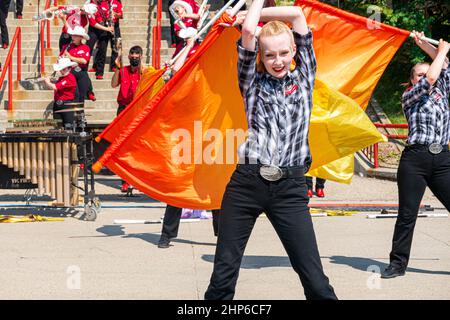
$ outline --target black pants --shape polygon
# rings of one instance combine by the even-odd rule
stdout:
[[[71,35],[67,33],[63,32],[64,33],[61,33],[59,40],[59,51],[61,52],[63,47],[66,45],[69,45],[71,42]]]
[[[117,39],[122,37],[121,36],[120,27],[120,23],[118,22],[114,24],[114,27],[115,37],[111,37],[110,39],[111,55],[110,66],[110,70],[111,72],[113,67],[117,67],[115,61],[117,59],[118,55],[118,49],[116,52]],[[113,42],[116,41],[116,43]],[[95,60],[94,63],[95,65]]]
[[[233,298],[243,255],[247,243],[257,218],[264,211],[277,233],[288,255],[293,268],[299,276],[307,299],[337,299],[333,289],[323,271],[308,205],[309,200],[304,176],[297,178],[290,178],[272,182],[263,179],[259,174],[259,165],[238,165],[227,186],[224,194],[219,221],[220,230],[215,255],[214,267],[209,286],[205,294],[205,299],[224,300]]]
[[[77,83],[77,87],[76,96],[74,101],[79,102],[83,102],[88,98],[88,94],[93,91],[92,81],[89,77],[87,70],[85,70],[78,68],[74,68],[71,73],[75,76]]]
[[[22,15],[23,9],[23,0],[17,0],[15,1],[16,5],[16,15],[19,16],[17,15]],[[5,0],[1,0],[3,1]]]
[[[182,208],[175,207],[167,204],[166,208],[163,223],[161,235],[169,238],[169,239],[177,237],[182,213]],[[220,210],[212,210],[213,222],[214,235],[218,235],[219,228],[218,223]]]
[[[427,185],[433,193],[450,213],[450,152],[445,151],[437,155],[431,154],[426,147],[421,147],[413,146],[411,147],[406,147],[401,157],[397,174],[397,179],[399,199],[399,210],[394,232],[390,260],[391,264],[398,269],[405,270],[408,264],[412,243],[414,229],[420,205]]]
[[[316,177],[316,189],[324,189],[326,180],[321,178]],[[313,189],[313,178],[308,176],[306,176],[306,182],[308,189]]]
[[[53,103],[53,118],[62,120],[63,127],[67,129],[73,129],[74,124],[77,130],[81,128],[82,122],[85,122],[84,111],[70,112],[56,112],[58,111],[70,108],[73,108],[73,106],[65,106],[64,103],[76,102],[71,100],[69,101],[63,101],[61,104],[61,101]]]
[[[1,0],[0,3],[0,22],[1,40],[2,44],[6,44],[9,45],[9,35],[6,20],[8,16],[8,12],[11,0]]]
[[[111,33],[94,28],[90,26],[88,32],[90,38],[87,44],[89,47],[92,54],[95,45],[97,42],[97,51],[94,58],[94,62],[96,70],[96,75],[104,75],[104,70],[106,59],[106,54],[108,43],[112,37]]]

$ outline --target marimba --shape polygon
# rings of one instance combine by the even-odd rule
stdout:
[[[99,207],[99,202],[95,196],[94,177],[91,167],[93,162],[93,139],[92,134],[85,132],[77,132],[54,129],[40,131],[31,129],[22,123],[20,125],[9,129],[4,133],[0,135],[0,173],[1,179],[0,188],[7,189],[36,189],[39,195],[47,195],[54,199],[54,205],[68,207],[78,206],[80,197],[79,190],[84,191],[85,217],[89,220],[95,220]],[[80,187],[78,181],[80,170],[80,165],[84,166],[83,173],[84,188]]]

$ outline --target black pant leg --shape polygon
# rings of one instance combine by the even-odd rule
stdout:
[[[99,38],[97,48],[97,54],[96,54],[94,62],[96,70],[96,75],[102,75],[104,74],[104,70],[106,59],[106,54],[108,43],[111,39],[111,35],[108,33],[104,32]]]
[[[268,197],[267,190],[263,182],[258,178],[256,174],[250,175],[238,167],[233,174],[224,194],[221,207],[221,212],[219,215],[219,225],[220,231],[218,235],[217,245],[215,253],[214,267],[210,282],[204,297],[208,300],[231,300],[234,296],[241,263],[245,248],[257,218],[263,210],[261,203]]]
[[[442,152],[441,154],[433,156],[434,160],[434,165],[432,175],[428,184],[429,187],[435,196],[436,196],[450,213],[450,152]]]
[[[115,23],[114,26],[115,38],[111,37],[110,43],[111,45],[111,56],[110,67],[110,71],[112,71],[112,68],[117,67],[115,62],[118,56],[117,39],[120,38],[121,38],[120,26],[119,22]]]
[[[23,9],[23,0],[16,0],[16,15],[22,15]]]
[[[63,47],[71,43],[71,36],[67,33],[61,33],[59,40],[59,49],[61,53]]]
[[[266,210],[266,214],[276,231],[288,255],[293,268],[298,275],[304,288],[305,297],[309,300],[333,300],[337,299],[329,280],[324,273],[321,262],[311,217],[308,206],[309,199],[304,177],[282,180],[272,187],[273,196]]]
[[[421,201],[423,197],[429,176],[431,172],[432,157],[427,150],[411,150],[405,149],[400,160],[397,175],[397,180],[399,200],[399,209],[394,231],[392,243],[392,250],[390,254],[390,263],[396,268],[405,270],[408,265],[413,237],[413,234]]]
[[[182,213],[182,208],[175,207],[167,204],[165,212],[162,229],[161,236],[165,236],[169,238],[169,239],[177,237]]]
[[[6,20],[8,16],[8,11],[10,4],[10,0],[2,0],[0,4],[0,24],[1,36],[2,44],[8,44],[9,46],[9,35]]]
[[[92,88],[92,83],[87,72],[88,71],[80,70],[77,71],[77,67],[72,70],[72,74],[75,76],[77,83],[77,94],[75,100],[75,101],[80,102],[84,102],[88,97],[88,93],[91,92]]]
[[[92,58],[94,50],[95,44],[97,43],[99,36],[99,34],[98,29],[92,28],[94,27],[89,26],[88,30],[88,34],[90,38],[87,42],[88,47],[89,45],[91,57]],[[95,57],[94,59],[94,65],[95,63]],[[89,61],[88,64],[89,66]]]
[[[310,188],[312,191],[313,187],[313,178],[309,176],[305,176],[306,180],[306,184],[309,190]]]
[[[212,219],[214,235],[217,236],[218,236],[219,228],[219,221],[220,209],[215,209],[217,210],[212,210]]]

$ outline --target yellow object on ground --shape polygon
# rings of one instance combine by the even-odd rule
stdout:
[[[20,216],[4,215],[0,215],[0,223],[9,223],[28,222],[36,222],[57,221],[64,221],[64,218],[49,218],[43,217],[39,215],[29,214],[30,215]]]

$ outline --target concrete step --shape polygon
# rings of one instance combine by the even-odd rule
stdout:
[[[147,26],[149,21],[148,17],[130,17],[128,18],[120,21],[120,25],[123,26]],[[9,16],[7,20],[7,25],[10,26],[14,27],[21,26],[26,26],[28,27],[33,26],[37,27],[38,22],[34,21],[32,21],[30,17],[30,19],[24,19],[20,20],[11,18],[10,20]],[[62,28],[62,23],[56,19],[52,21],[51,25],[51,29],[56,28],[59,30]]]
[[[126,34],[122,39],[123,48],[124,47],[130,47],[134,45],[139,45],[144,48],[146,48],[147,47],[149,43],[151,38],[150,36],[146,37],[146,35],[141,37],[142,38],[134,40],[126,38]],[[30,41],[22,41],[22,49],[32,49],[36,48],[38,43],[37,38],[36,40]],[[50,43],[50,47],[53,48],[58,48],[59,46],[59,38],[54,38],[56,39],[51,39]],[[1,49],[1,51],[6,51],[8,50]],[[46,45],[46,40],[45,43]]]
[[[144,34],[151,30],[147,25],[141,25],[138,24],[134,25],[121,25],[120,27],[122,34],[135,33],[140,33]],[[32,25],[30,26],[21,26],[22,30],[22,37],[28,34],[34,35],[30,39],[37,39],[37,35],[38,29],[36,25]],[[58,40],[61,33],[62,27],[58,25],[56,26],[51,26],[50,31],[52,36],[54,35],[58,37]],[[8,31],[11,36],[15,33],[16,26],[8,26]],[[152,25],[153,27],[153,22]],[[168,25],[171,23],[167,24]]]
[[[131,12],[130,9],[132,8],[126,8],[123,13],[124,15],[124,20],[135,19],[147,19],[150,17],[150,13],[148,7],[141,6],[136,9],[134,7]],[[23,12],[23,19],[15,19],[13,20],[26,21],[32,21],[32,18],[37,15],[37,10],[33,12]],[[8,20],[10,19],[8,16]]]
[[[39,110],[43,112],[46,108],[52,101],[52,99],[48,100],[34,100],[18,101],[14,100],[13,106],[13,110],[24,112],[28,110],[35,110],[39,111]],[[94,102],[89,100],[85,102],[85,108],[88,109],[117,110],[117,105],[116,96],[113,97],[115,98],[106,100],[97,100]],[[4,101],[7,103],[7,100]]]
[[[14,101],[25,100],[40,100],[49,101],[53,99],[53,90],[13,90],[13,97]],[[95,95],[98,100],[108,100],[112,99],[115,100],[117,96],[118,92],[118,88],[101,89],[94,87]]]

